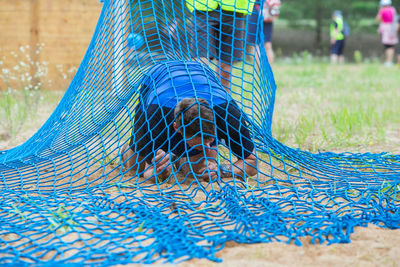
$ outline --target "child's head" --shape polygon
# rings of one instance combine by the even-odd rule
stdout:
[[[342,12],[339,10],[335,10],[332,14],[332,18],[335,18],[333,19],[338,18],[342,18]]]
[[[185,137],[190,137],[198,135],[200,133],[205,136],[209,136],[210,137],[215,136],[215,130],[214,117],[213,112],[210,106],[206,100],[201,98],[186,98],[179,102],[174,111],[176,128],[177,127]]]
[[[381,7],[386,6],[391,6],[392,5],[392,1],[390,0],[380,0],[380,5]]]
[[[381,3],[380,15],[382,22],[387,23],[393,23],[393,22],[395,18],[395,11],[393,7],[391,7],[391,0],[381,0],[380,5]]]

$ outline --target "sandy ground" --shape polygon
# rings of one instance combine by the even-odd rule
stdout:
[[[400,230],[392,230],[384,229],[371,225],[367,228],[361,227],[355,228],[355,233],[351,236],[352,242],[348,244],[320,245],[313,245],[306,238],[302,238],[303,246],[301,247],[291,244],[278,243],[256,244],[246,244],[228,243],[224,249],[217,253],[217,257],[223,260],[221,264],[202,259],[194,259],[175,265],[156,264],[151,266],[203,267],[220,267],[224,266],[235,267],[293,266],[383,266],[400,266],[400,248],[398,245],[400,241]],[[146,265],[132,264],[116,266],[128,266],[133,267]]]
[[[400,241],[400,230],[393,230],[383,229],[372,225],[366,228],[361,227],[355,228],[355,233],[351,236],[352,242],[348,244],[320,245],[313,245],[307,240],[303,239],[303,248],[292,244],[289,245],[280,243],[256,244],[249,245],[235,244],[228,247],[217,254],[224,261],[220,264],[214,263],[204,260],[193,260],[177,265],[182,267],[203,266],[289,266],[400,266],[400,248],[398,245]]]
[[[217,263],[202,259],[193,259],[173,266],[183,267],[206,266],[295,266],[400,266],[400,248],[398,245],[400,242],[400,230],[393,230],[381,228],[371,225],[365,228],[361,227],[357,227],[351,237],[352,242],[348,244],[320,245],[312,245],[309,239],[302,238],[303,246],[301,247],[291,244],[278,243],[256,244],[239,244],[232,242],[228,243],[225,248],[217,253],[216,256],[224,261]],[[19,144],[23,142],[36,132],[37,128],[44,123],[53,107],[48,110],[41,111],[33,127],[30,122],[26,127],[26,130],[16,138],[12,140],[6,140],[0,141],[0,150],[7,149]],[[359,150],[382,151],[391,146],[380,145],[367,148],[360,147]],[[144,265],[130,264],[124,266],[142,266]],[[153,266],[167,266],[169,265],[157,264]]]

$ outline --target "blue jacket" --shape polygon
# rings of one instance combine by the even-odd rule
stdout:
[[[204,98],[212,107],[216,105],[231,101],[233,99],[223,87],[213,71],[208,67],[201,63],[193,61],[166,61],[152,66],[142,80],[142,86],[141,90],[144,101],[143,106],[147,107],[151,104],[157,104],[164,107],[174,108],[183,98]]]

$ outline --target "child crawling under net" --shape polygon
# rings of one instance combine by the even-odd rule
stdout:
[[[128,150],[124,153],[122,159],[125,167],[137,172],[145,178],[156,176],[161,179],[166,179],[174,172],[181,172],[186,176],[191,173],[198,179],[212,180],[219,176],[223,178],[233,176],[252,176],[256,174],[256,159],[254,146],[248,126],[245,115],[219,81],[212,70],[203,64],[192,61],[169,61],[155,64],[148,70],[141,83],[139,102],[135,112],[133,131]],[[220,164],[218,160],[218,148],[220,144],[225,145],[236,158],[225,158],[230,164]]]

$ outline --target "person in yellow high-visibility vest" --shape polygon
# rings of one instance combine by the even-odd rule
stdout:
[[[231,84],[231,76],[232,64],[243,59],[245,39],[247,14],[253,10],[254,0],[186,0],[186,5],[193,15],[194,30],[192,44],[192,56],[200,59],[204,63],[208,65],[210,60],[214,58],[218,60],[218,66],[217,71],[220,77],[221,82],[227,91],[230,92]]]
[[[345,44],[345,36],[343,31],[344,29],[344,24],[343,17],[341,11],[337,10],[333,12],[332,17],[332,21],[330,27],[331,49],[331,63],[343,63],[344,61],[343,52]]]

